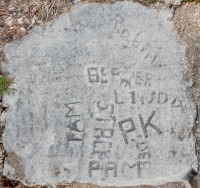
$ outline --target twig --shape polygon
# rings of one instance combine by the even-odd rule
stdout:
[[[55,3],[56,0],[54,0],[50,2],[53,2],[50,6],[46,16],[46,20],[45,18],[43,29],[44,28],[48,18],[50,12]]]

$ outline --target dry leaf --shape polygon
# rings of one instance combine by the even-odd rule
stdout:
[[[23,27],[22,27],[19,29],[23,32],[26,32],[26,29]]]
[[[13,18],[11,16],[7,18],[4,20],[4,23],[10,26],[11,26],[13,22]]]
[[[23,19],[22,18],[18,18],[17,20],[20,25],[24,24],[23,23]]]

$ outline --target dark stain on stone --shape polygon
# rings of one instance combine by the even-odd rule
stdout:
[[[57,170],[54,172],[57,177],[61,172],[60,171],[60,170]]]
[[[175,156],[177,152],[174,150],[171,151],[171,153],[173,154],[173,158]]]
[[[8,152],[6,157],[5,160],[13,169],[14,167],[14,172],[17,179],[23,179],[25,177],[24,170],[23,166],[21,160],[22,162],[22,159],[14,153],[12,152]]]
[[[64,167],[64,171],[69,171],[69,169],[65,168]]]
[[[189,127],[187,130],[187,134],[188,138],[191,138],[192,136],[192,131]]]
[[[176,138],[178,138],[178,140],[183,141],[184,138],[185,137],[180,135]]]
[[[190,131],[188,134],[188,138],[191,138],[192,137],[192,133]]]
[[[174,128],[172,126],[171,129],[170,134],[172,134],[170,135],[175,134]]]

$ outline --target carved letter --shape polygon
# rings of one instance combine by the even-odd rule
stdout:
[[[148,102],[149,104],[152,103],[155,95],[155,91],[152,91],[151,93],[151,97],[149,101]]]
[[[144,104],[144,98],[143,94],[140,98],[141,102],[141,104]]]
[[[145,159],[146,155],[148,157],[146,158],[151,158],[151,156],[150,152],[141,152],[143,153],[138,153],[138,157],[137,155],[138,159]]]
[[[136,77],[135,84],[137,85],[141,85],[143,81],[141,73],[143,72],[137,71],[136,73]]]
[[[139,142],[137,143],[136,144],[136,148],[137,148],[139,152],[143,152],[148,149],[148,146],[146,142]]]
[[[94,137],[99,138],[103,137],[104,138],[109,138],[113,137],[113,135],[114,129],[107,129],[95,128],[94,131]]]
[[[108,76],[107,75],[105,72],[105,69],[107,68],[102,67],[101,70],[101,83],[107,83],[109,81],[107,79],[103,79],[104,76]]]
[[[148,136],[147,131],[147,126],[152,126],[150,127],[154,128],[160,135],[162,132],[158,127],[151,123],[151,119],[152,119],[155,113],[155,111],[152,111],[152,112],[148,119],[146,123],[144,124],[143,118],[142,117],[140,113],[139,116],[140,121],[144,134],[145,138],[149,137]]]
[[[123,29],[121,35],[122,38],[125,38],[129,37],[130,33],[128,29]]]
[[[70,116],[70,113],[74,112],[74,109],[68,105],[79,104],[79,102],[74,102],[72,103],[65,104],[65,105],[69,110],[67,114],[66,113],[66,117],[72,117],[79,116],[81,115],[77,115],[71,114]]]
[[[111,152],[112,144],[111,142],[107,142],[96,140],[95,140],[93,144],[93,154],[97,154],[99,157],[99,159],[102,159],[106,157],[108,158],[109,157],[108,154],[109,153]]]
[[[125,83],[124,87],[126,87],[128,85],[130,89],[131,87],[131,78],[127,79],[125,78],[121,78],[120,86],[121,85],[123,84],[121,83]]]
[[[158,95],[158,104],[163,104],[167,102],[168,98],[167,94],[163,92],[159,92]],[[161,97],[162,95],[163,97]],[[160,99],[162,98],[162,100]]]
[[[114,76],[114,75],[117,76],[119,75],[119,71],[118,68],[112,68],[111,71],[111,75]]]
[[[145,86],[148,86],[146,85],[151,86],[150,80],[152,79],[152,74],[150,73],[146,73],[146,75]]]
[[[106,129],[102,131],[104,132],[103,133],[102,136],[106,138],[112,138],[113,136],[114,129]]]
[[[121,173],[124,174],[124,173],[125,166],[129,166],[127,167],[132,168],[136,166],[136,163],[130,164],[129,163],[125,161],[126,162],[122,162]]]
[[[135,40],[137,39],[137,38],[140,34],[141,33],[137,33],[136,37],[134,38],[131,44],[132,47],[134,47],[138,48],[140,41]]]
[[[103,133],[103,130],[100,128],[95,128],[94,131],[94,137],[98,139],[98,138],[102,137]]]
[[[118,92],[117,94],[116,90],[114,90],[115,99],[115,103],[120,104],[124,104],[124,101],[119,101],[118,98]]]
[[[128,139],[127,141],[126,133],[127,133],[131,132],[135,130],[135,125],[132,118],[129,118],[125,119],[121,121],[118,122],[119,126],[123,136],[125,143],[128,144]],[[131,127],[129,129],[125,130],[124,131],[123,124],[127,122],[130,122]]]
[[[117,166],[115,162],[107,162],[105,165],[105,176],[108,177],[108,172],[109,170],[113,170],[113,176],[116,177],[117,175]]]
[[[111,22],[114,22],[114,28],[116,29],[118,24],[121,24],[124,20],[124,19],[121,15],[117,13],[113,19],[112,18]]]
[[[87,69],[89,78],[89,82],[99,82],[99,78],[98,69],[97,67],[91,67]]]
[[[175,107],[179,107],[183,110],[184,109],[182,103],[182,101],[178,99],[178,104],[176,104],[177,100],[177,97],[176,97],[172,100],[171,105],[171,107],[174,108]]]
[[[149,161],[138,161],[137,164],[137,168],[138,178],[141,178],[141,173],[142,169],[148,169],[150,170],[151,166],[151,162]],[[148,165],[148,168],[146,168],[145,164],[146,165]]]
[[[97,161],[89,161],[89,170],[88,171],[89,177],[92,177],[92,170],[100,170],[100,163]]]
[[[136,104],[135,93],[135,91],[132,91],[130,92],[131,96],[131,102],[132,104]]]
[[[82,141],[82,139],[75,137],[77,136],[73,133],[67,133],[66,136],[68,141]]]
[[[150,46],[148,42],[146,45],[141,48],[140,52],[147,54],[143,57],[146,59],[152,60],[151,61],[151,63],[154,63],[155,59],[156,60],[158,53],[155,53],[153,57],[153,55],[150,55]]]
[[[81,119],[77,120],[66,126],[70,129],[70,131],[74,130],[72,131],[83,132],[79,130],[78,131],[78,127],[77,124],[80,120]]]

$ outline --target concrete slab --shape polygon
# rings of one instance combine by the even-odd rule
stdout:
[[[17,90],[13,97],[4,97],[4,102],[10,105],[9,111],[3,114],[7,124],[3,137],[4,146],[8,154],[4,168],[4,175],[10,178],[19,180],[28,185],[43,184],[56,184],[63,181],[72,182],[94,183],[99,185],[124,186],[129,186],[146,184],[155,185],[188,179],[190,174],[193,170],[197,171],[197,159],[195,153],[195,139],[192,132],[196,116],[196,110],[194,102],[189,90],[190,83],[184,82],[184,75],[187,69],[187,62],[185,56],[185,47],[179,44],[173,33],[173,22],[168,21],[172,18],[172,12],[168,10],[157,10],[145,7],[137,3],[125,2],[120,2],[112,5],[92,3],[81,4],[74,7],[68,12],[46,25],[45,29],[38,27],[20,42],[16,41],[6,46],[5,53],[10,63],[4,65],[4,71],[9,72],[15,79],[14,86]]]

